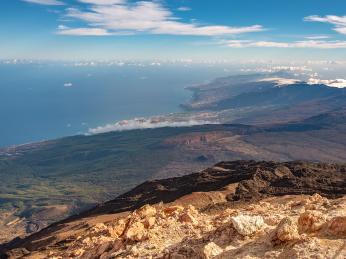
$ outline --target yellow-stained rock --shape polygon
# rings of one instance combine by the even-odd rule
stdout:
[[[125,232],[124,237],[129,240],[134,241],[142,241],[146,239],[147,237],[147,233],[144,225],[140,222],[135,222],[129,226]]]
[[[301,237],[300,236],[298,232],[297,224],[290,218],[288,217],[283,218],[277,227],[272,238],[273,243],[278,244],[276,243],[287,242],[297,240]]]
[[[112,237],[117,237],[122,236],[126,228],[128,221],[128,219],[120,219],[115,226],[114,225],[110,232],[110,233]]]
[[[150,205],[144,205],[144,206],[137,210],[136,213],[142,218],[151,217],[155,216],[157,212],[156,208]]]

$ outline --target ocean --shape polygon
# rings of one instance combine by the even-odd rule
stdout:
[[[52,63],[48,62],[36,63],[18,63],[0,64],[0,147],[3,147],[85,133],[91,128],[126,119],[173,113],[182,111],[179,105],[189,100],[192,93],[184,88],[193,84],[203,83],[220,76],[225,76],[230,73],[219,66],[176,64],[142,63]]]

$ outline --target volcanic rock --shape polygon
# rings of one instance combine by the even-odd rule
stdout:
[[[263,227],[264,223],[263,218],[260,216],[256,216],[238,215],[240,216],[232,217],[231,220],[234,227],[237,231],[240,234],[244,236],[252,235],[253,234]]]
[[[297,226],[293,219],[288,217],[285,217],[279,224],[276,229],[275,232],[273,239],[273,242],[276,243],[292,241],[297,240],[300,238],[300,235],[299,235]]]
[[[181,177],[147,182],[111,201],[105,203],[85,212],[55,224],[24,239],[16,239],[0,248],[2,258],[121,258],[287,258],[346,258],[344,246],[346,239],[346,166],[342,165],[299,162],[278,163],[274,162],[236,161],[220,163],[199,173]]]

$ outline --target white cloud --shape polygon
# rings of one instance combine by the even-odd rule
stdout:
[[[346,27],[338,27],[334,29],[336,31],[341,34],[346,34]]]
[[[334,79],[330,80],[314,78],[310,78],[307,83],[312,85],[315,84],[323,84],[331,87],[342,88],[346,88],[346,79]]]
[[[310,72],[314,71],[310,68],[306,66],[286,66],[278,65],[276,66],[270,66],[251,68],[244,68],[239,70],[242,72],[254,72],[269,73],[273,73],[281,71],[285,71],[294,73],[295,74],[311,74]]]
[[[346,41],[331,41],[313,40],[309,40],[290,42],[285,42],[263,41],[240,40],[239,40],[231,40],[227,41],[223,41],[222,44],[225,44],[230,47],[237,48],[261,47],[266,48],[306,48],[327,49],[337,49],[346,48]]]
[[[275,77],[273,78],[267,78],[261,79],[258,81],[263,82],[274,82],[277,86],[281,86],[292,85],[297,83],[301,81],[300,80],[288,78]]]
[[[64,30],[68,29],[68,27],[64,25],[59,25],[58,28],[60,30]]]
[[[304,18],[304,21],[313,22],[317,22],[328,23],[334,25],[334,26],[333,30],[337,31],[337,32],[342,34],[346,34],[346,16],[340,16],[332,15],[322,16],[312,15]]]
[[[137,118],[135,119],[122,121],[112,124],[107,124],[107,125],[89,129],[88,132],[90,134],[96,134],[114,131],[121,131],[137,129],[159,128],[166,127],[185,127],[198,125],[209,124],[219,124],[215,122],[203,120],[191,119],[179,121],[174,121],[166,120],[162,119],[158,121],[157,119],[153,118],[154,119],[148,118]]]
[[[22,0],[22,1],[35,4],[46,5],[63,5],[65,4],[61,1],[57,0]]]
[[[126,1],[124,0],[78,0],[79,2],[84,3],[98,5],[109,5],[118,4],[122,4]]]
[[[64,87],[68,87],[66,88],[71,87],[74,85],[70,82],[66,83],[64,83]]]
[[[180,7],[176,10],[184,12],[189,11],[191,11],[191,8],[186,6],[182,6]]]
[[[100,28],[75,28],[71,29],[66,27],[64,28],[60,26],[59,27],[57,33],[57,34],[62,35],[82,36],[103,36],[112,35],[107,30]]]
[[[328,36],[322,35],[319,35],[315,36],[309,36],[305,37],[305,39],[312,40],[320,40],[327,39],[331,38]]]
[[[346,79],[321,79],[316,77],[312,77],[307,79],[306,83],[310,85],[322,84],[330,87],[341,88],[346,88]],[[261,79],[258,81],[271,82],[275,82],[277,86],[281,87],[282,86],[287,86],[295,84],[300,82],[304,82],[302,80],[287,78],[273,77],[275,78],[267,78]]]
[[[59,30],[59,34],[78,35],[83,35],[87,28],[98,29],[96,35],[103,35],[129,33],[141,33],[179,35],[206,36],[211,36],[230,35],[243,33],[264,31],[264,28],[260,25],[255,25],[240,27],[235,27],[219,25],[201,25],[193,23],[182,22],[180,18],[176,17],[172,12],[163,6],[160,2],[142,1],[130,3],[126,1],[116,0],[78,0],[82,3],[92,4],[82,9],[73,7],[67,9],[66,17],[75,19],[86,23],[86,27],[75,31],[73,29]]]

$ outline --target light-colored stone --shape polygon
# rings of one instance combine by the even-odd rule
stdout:
[[[134,241],[142,241],[146,239],[147,238],[147,234],[146,230],[144,226],[141,222],[135,222],[129,226],[124,235],[126,239]]]
[[[284,217],[286,218],[282,219],[275,231],[272,241],[275,243],[286,242],[295,240],[299,239],[300,236],[299,235],[297,225],[294,221],[294,220],[288,217]]]
[[[133,246],[130,251],[132,255],[132,256],[137,257],[138,257],[140,253],[137,247],[135,246]]]
[[[122,236],[126,228],[127,224],[129,220],[130,219],[121,219],[121,221],[120,219],[114,227],[113,225],[113,227],[110,231],[111,236],[114,237],[118,237]]]
[[[198,211],[193,205],[188,205],[187,209],[185,210],[188,212],[192,215],[198,215],[199,212]]]
[[[316,193],[309,198],[309,202],[316,204],[320,203],[320,204],[325,202],[327,199],[323,197],[317,193]]]
[[[108,230],[108,227],[103,223],[97,223],[96,225],[91,228],[91,232],[96,233],[98,233],[103,232]]]
[[[136,213],[142,218],[150,217],[154,217],[155,216],[157,212],[156,208],[150,205],[144,205],[144,206],[137,210]]]
[[[334,205],[326,209],[326,201],[318,202],[321,198],[317,194],[313,197],[304,195],[300,196],[273,197],[257,202],[252,203],[252,210],[249,212],[249,203],[235,205],[227,203],[210,210],[206,209],[200,212],[192,206],[172,206],[165,210],[164,205],[144,206],[137,211],[114,215],[103,216],[80,226],[85,228],[76,228],[77,233],[72,236],[65,236],[60,240],[69,240],[63,250],[58,247],[50,247],[49,255],[45,253],[42,258],[85,258],[98,258],[102,259],[111,258],[123,259],[136,258],[213,258],[279,258],[283,257],[292,258],[333,258],[336,254],[341,258],[346,258],[346,250],[341,249],[346,237],[346,197],[329,201]],[[313,210],[306,210],[306,204],[312,204]],[[172,204],[185,204],[180,201]],[[324,217],[328,220],[323,224]],[[311,200],[318,201],[314,204]],[[156,210],[154,214],[152,207]]]
[[[78,257],[82,256],[85,251],[84,249],[80,248],[78,249],[77,249],[74,251],[73,252],[71,255],[73,257]]]
[[[262,217],[260,216],[254,216],[240,215],[235,217],[231,217],[232,224],[239,234],[246,236],[251,235],[255,233],[264,226],[264,222]]]
[[[223,252],[223,249],[221,248],[213,242],[211,242],[204,246],[204,247],[202,251],[202,257],[206,259],[209,259],[215,257],[219,255]]]

